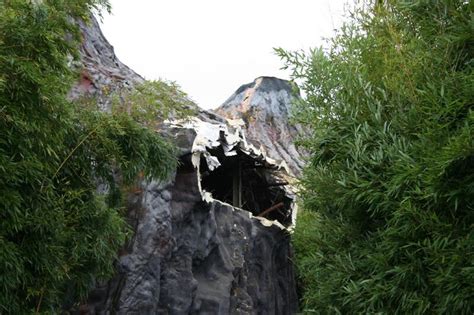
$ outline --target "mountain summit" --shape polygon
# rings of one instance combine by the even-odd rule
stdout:
[[[272,158],[281,161],[285,161],[294,175],[299,175],[304,164],[303,158],[304,152],[299,151],[294,144],[297,137],[306,133],[304,129],[299,125],[290,123],[291,109],[291,105],[301,97],[293,88],[289,81],[273,77],[262,76],[256,79],[252,82],[241,86],[219,107],[214,112],[229,119],[241,119],[246,133],[247,139],[255,145],[259,146]]]

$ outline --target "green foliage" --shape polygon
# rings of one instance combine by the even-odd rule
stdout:
[[[127,235],[128,229],[122,216],[121,185],[133,184],[139,174],[144,179],[165,179],[175,167],[174,148],[154,131],[139,124],[134,117],[118,112],[109,115],[70,103],[65,96],[78,76],[70,68],[70,56],[77,56],[78,31],[70,18],[88,18],[90,10],[108,6],[106,1],[86,0],[66,1],[46,0],[42,1],[4,0],[0,2],[0,281],[0,314],[54,313],[62,306],[73,303],[84,297],[96,280],[109,277],[113,271],[113,262]],[[98,186],[104,187],[106,192],[98,192]]]
[[[303,306],[309,311],[320,313],[469,314],[474,312],[474,131],[473,20],[473,2],[457,0],[439,1],[389,1],[366,3],[362,9],[356,10],[353,20],[342,28],[328,51],[315,50],[308,53],[277,51],[287,62],[306,97],[297,107],[296,118],[311,128],[312,136],[301,143],[312,153],[302,181],[304,208],[296,229],[295,240],[297,262],[304,287]]]
[[[149,125],[160,123],[171,117],[182,119],[195,114],[196,106],[180,88],[175,82],[170,82],[161,80],[155,81],[146,81],[142,84],[137,86],[131,91],[121,91],[121,95],[114,95],[112,99],[112,112],[126,112],[142,124]]]
[[[177,83],[170,81],[159,79],[161,80],[147,80],[141,83],[135,84],[132,89],[128,88],[124,88],[117,90],[108,87],[104,87],[101,92],[101,96],[109,102],[108,107],[113,114],[126,114],[142,125],[152,128],[158,128],[166,119],[185,119],[197,114],[197,106],[180,87]],[[87,94],[79,98],[77,101],[82,107],[91,110],[95,110],[97,106],[97,97]]]

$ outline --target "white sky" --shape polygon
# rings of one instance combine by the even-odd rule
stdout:
[[[259,76],[273,76],[288,79],[289,73],[279,69],[284,65],[273,52],[273,47],[281,47],[288,50],[306,49],[323,45],[322,37],[331,37],[336,29],[342,24],[345,0],[233,0],[111,0],[113,15],[105,14],[102,29],[106,37],[113,46],[119,59],[147,79],[164,79],[176,81],[187,94],[203,108],[215,108],[221,104],[241,85],[252,81]]]

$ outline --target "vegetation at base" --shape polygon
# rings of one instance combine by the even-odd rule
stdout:
[[[299,277],[303,286],[302,306],[308,312],[327,314],[474,314],[474,80],[473,71],[474,61],[473,2],[464,0],[426,1],[415,0],[403,1],[366,1],[355,10],[353,17],[331,42],[331,48],[326,51],[318,49],[305,53],[276,50],[293,71],[293,77],[305,93],[304,100],[296,106],[295,118],[312,129],[312,136],[302,140],[302,145],[312,153],[302,181],[304,209],[298,221],[294,238]]]
[[[62,306],[69,306],[85,297],[95,281],[109,277],[113,271],[113,262],[120,247],[125,241],[128,230],[123,218],[120,186],[133,184],[138,177],[146,179],[165,179],[175,169],[176,161],[174,148],[154,130],[141,124],[139,117],[120,110],[105,114],[93,108],[71,103],[66,96],[72,85],[80,77],[71,68],[71,57],[77,58],[80,35],[73,19],[88,19],[91,10],[109,7],[106,0],[44,1],[6,0],[0,3],[0,314],[58,313]],[[167,110],[173,95],[162,96],[158,95],[154,107],[144,109],[145,117],[151,109],[156,113]],[[165,91],[181,94],[172,85]]]

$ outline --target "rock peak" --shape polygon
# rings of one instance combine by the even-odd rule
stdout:
[[[252,82],[245,84],[239,87],[234,94],[238,94],[248,89],[254,89],[263,92],[277,92],[283,90],[291,94],[293,91],[291,83],[289,81],[275,77],[269,76],[261,76],[257,78]]]
[[[294,143],[297,137],[307,133],[301,125],[295,125],[290,122],[291,108],[293,104],[299,97],[298,93],[293,89],[292,85],[289,81],[273,77],[263,76],[255,79],[253,82],[243,85],[234,92],[215,112],[224,117],[231,119],[241,119],[245,124],[245,128],[248,140],[255,143],[255,145],[264,147],[267,151],[269,157],[277,160],[286,161],[290,168],[293,174],[298,175],[304,165],[303,152],[299,152]]]
[[[294,99],[300,96],[295,92],[290,81],[268,76],[262,76],[255,79],[253,82],[242,85],[216,110],[219,113],[234,111],[249,113],[255,111],[271,113],[272,116],[278,116],[289,117],[290,107]]]

